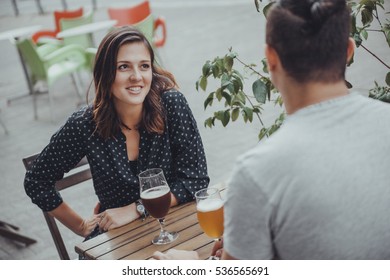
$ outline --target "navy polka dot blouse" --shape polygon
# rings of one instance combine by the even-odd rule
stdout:
[[[94,132],[95,127],[92,117],[91,107],[85,107],[73,114],[67,121],[52,137],[49,144],[45,147],[31,169],[26,174],[24,184],[27,195],[44,211],[50,211],[62,204],[62,199],[59,193],[54,188],[55,182],[60,179],[68,172],[86,155],[91,169],[95,191],[101,204],[101,210],[126,206],[139,199],[139,184],[137,175],[142,171],[150,168],[159,167],[163,170],[172,192],[180,203],[187,202],[194,199],[194,194],[197,190],[207,187],[209,182],[206,159],[202,142],[195,120],[184,96],[179,92],[172,90],[165,92],[162,96],[162,101],[167,113],[167,118],[164,134],[149,133],[143,129],[139,129],[140,137],[139,157],[137,161],[129,161],[127,155],[125,137],[120,131],[115,138],[104,140]]]

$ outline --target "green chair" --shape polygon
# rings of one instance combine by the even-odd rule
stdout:
[[[73,28],[92,23],[93,21],[93,13],[94,12],[91,11],[87,12],[83,15],[79,17],[73,18],[64,18],[60,20],[61,31],[64,31]],[[84,34],[80,35],[65,37],[63,39],[65,45],[76,44],[80,45],[85,49],[90,47],[94,47],[94,41],[93,43],[92,33],[87,33],[89,34]]]
[[[69,45],[60,47],[49,44],[38,47],[34,44],[30,38],[25,38],[15,42],[22,56],[30,75],[30,79],[33,86],[38,82],[41,81],[47,84],[51,111],[51,116],[53,121],[53,98],[50,89],[53,84],[62,77],[70,75],[73,83],[76,89],[77,94],[81,98],[82,94],[77,79],[73,74],[83,69],[89,70],[88,59],[84,50],[81,46],[75,45]],[[34,88],[32,96],[33,97],[34,115],[35,119],[38,119],[37,108],[36,91]]]
[[[144,19],[143,20],[132,25],[134,27],[141,31],[148,40],[153,48],[156,56],[156,62],[161,65],[162,65],[162,60],[158,51],[157,52],[157,47],[158,47],[155,43],[155,32],[156,30],[154,24],[155,26],[155,21],[154,16],[151,14]]]

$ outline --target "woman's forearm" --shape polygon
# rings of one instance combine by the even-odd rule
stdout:
[[[76,213],[67,203],[63,202],[58,207],[48,213],[51,215],[61,222],[64,225],[75,233],[81,236],[85,236],[84,228],[83,227],[84,221],[81,216]]]

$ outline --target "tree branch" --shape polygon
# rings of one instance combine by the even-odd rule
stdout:
[[[360,46],[362,47],[373,56],[380,62],[389,69],[390,69],[390,66],[388,65],[376,55],[373,53],[362,44]]]

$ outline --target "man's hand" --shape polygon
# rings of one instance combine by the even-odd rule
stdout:
[[[221,258],[223,251],[223,239],[219,239],[221,240],[216,241],[213,247],[211,254],[211,256],[216,258],[219,259]]]
[[[199,256],[197,252],[195,251],[178,250],[174,249],[170,249],[165,253],[159,252],[161,251],[156,251],[152,256],[153,259],[158,260],[199,260]]]

